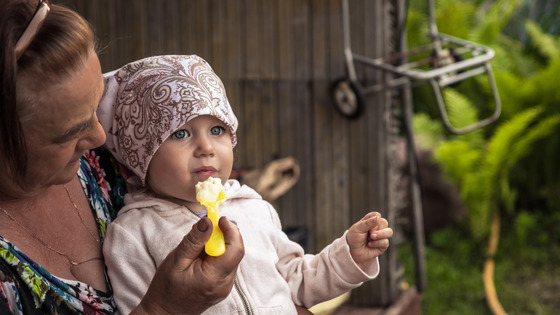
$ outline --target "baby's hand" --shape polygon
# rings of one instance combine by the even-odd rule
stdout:
[[[389,238],[391,238],[393,234],[393,230],[389,227],[386,219],[382,218],[380,213],[376,212],[370,212],[364,216],[361,220],[351,226],[346,235],[346,240],[350,248],[351,255],[355,262],[364,270],[365,264],[369,262],[374,258],[385,252],[389,245]]]

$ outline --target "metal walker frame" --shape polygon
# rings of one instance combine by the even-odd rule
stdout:
[[[348,78],[339,79],[333,85],[331,93],[338,111],[343,115],[349,118],[359,117],[364,108],[364,94],[381,91],[387,87],[391,88],[415,82],[428,83],[432,86],[442,120],[448,131],[454,134],[463,134],[490,124],[499,118],[501,111],[501,104],[499,94],[489,62],[494,56],[494,51],[490,48],[438,32],[435,16],[434,0],[428,0],[429,14],[429,31],[428,36],[431,40],[430,44],[412,49],[386,58],[369,58],[352,52],[350,45],[350,24],[348,0],[342,0],[342,19],[344,55]],[[460,128],[453,126],[449,120],[441,91],[443,87],[452,85],[479,74],[487,74],[493,96],[495,107],[492,115],[471,125]],[[359,63],[392,73],[397,76],[388,82],[371,86],[362,86],[356,72],[355,63]],[[407,60],[404,64],[401,60]]]

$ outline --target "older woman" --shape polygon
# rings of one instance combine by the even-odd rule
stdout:
[[[110,284],[106,276],[101,248],[106,225],[110,222],[119,205],[122,185],[116,168],[101,150],[92,150],[104,144],[105,134],[98,121],[96,112],[104,87],[100,65],[95,49],[95,38],[87,22],[71,10],[40,0],[1,0],[0,5],[1,89],[0,118],[0,314],[115,314]],[[197,314],[228,295],[233,285],[236,269],[244,250],[242,240],[236,228],[227,219],[221,222],[228,246],[226,253],[218,258],[209,259],[201,254],[204,242],[209,236],[208,219],[202,219],[159,268],[142,302],[133,312],[139,314]]]

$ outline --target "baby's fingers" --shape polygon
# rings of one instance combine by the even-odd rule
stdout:
[[[363,218],[359,221],[354,224],[355,230],[355,232],[360,233],[366,233],[371,230],[375,228],[378,225],[380,217],[375,215],[369,215],[369,214]]]
[[[370,239],[373,240],[378,240],[387,239],[387,240],[393,236],[393,231],[390,227],[386,226],[385,228],[382,228],[378,230],[371,230],[370,233]]]
[[[384,229],[389,227],[388,221],[384,218],[381,218],[380,216],[380,220],[378,226],[377,224],[377,229],[379,230]]]
[[[366,246],[371,230],[374,230],[374,227],[378,224],[379,218],[378,216],[373,216],[368,214],[363,218],[359,221],[355,223],[350,227],[346,236],[346,240],[350,247],[354,248]]]
[[[380,250],[380,252],[376,254],[379,255],[385,251],[389,246],[389,240],[387,239],[382,239],[378,240],[372,240],[368,241],[367,246],[372,249],[376,249]]]

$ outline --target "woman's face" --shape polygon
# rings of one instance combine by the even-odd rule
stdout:
[[[96,110],[103,92],[103,79],[100,65],[97,55],[92,52],[86,61],[83,67],[63,81],[52,85],[39,93],[30,88],[33,98],[37,103],[32,105],[33,111],[28,119],[22,122],[28,153],[28,168],[23,187],[28,191],[41,190],[51,185],[68,183],[76,174],[79,167],[79,160],[85,151],[102,145],[105,140],[105,134],[97,119]]]
[[[155,154],[149,164],[147,176],[147,182],[151,189],[158,194],[196,203],[196,195],[195,186],[199,181],[203,181],[209,177],[220,178],[223,184],[229,178],[233,165],[233,151],[230,130],[223,122],[212,116],[205,115],[196,117],[185,124],[164,141]]]

